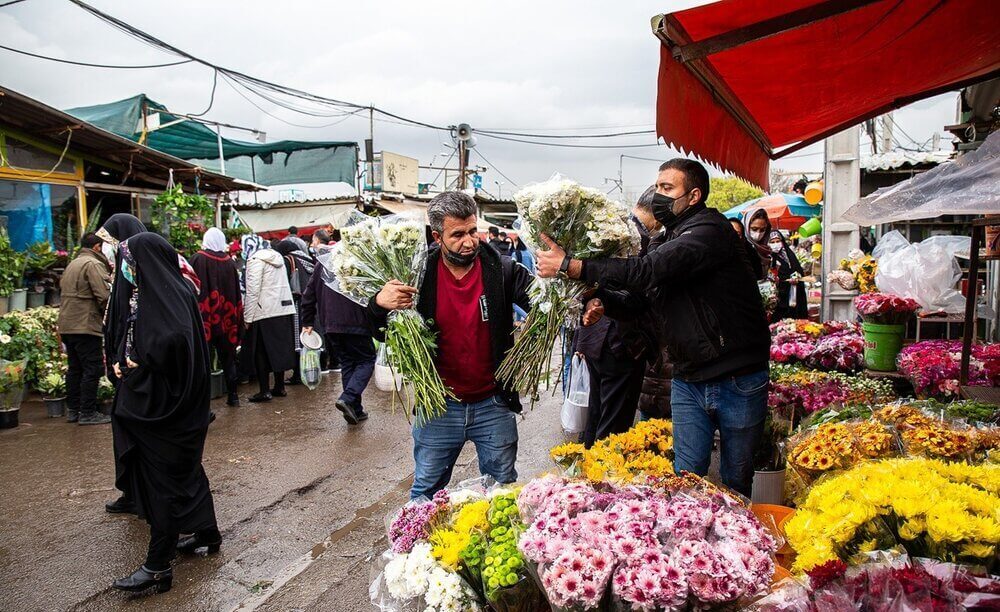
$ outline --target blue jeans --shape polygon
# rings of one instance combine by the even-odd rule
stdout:
[[[445,414],[420,427],[413,428],[415,470],[414,481],[410,494],[411,500],[424,495],[429,498],[449,484],[455,463],[466,442],[471,441],[476,445],[480,474],[492,476],[498,483],[511,483],[517,481],[515,466],[518,444],[518,433],[515,415],[500,396],[494,395],[482,401],[471,403],[448,400]]]
[[[750,498],[754,471],[754,456],[762,436],[767,412],[768,370],[763,371],[709,383],[693,383],[674,378],[671,395],[675,459],[675,472],[687,471],[704,477],[708,472],[715,431],[720,433],[721,477],[724,485]]]

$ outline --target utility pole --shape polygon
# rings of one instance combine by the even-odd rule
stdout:
[[[371,104],[369,108],[370,114],[370,136],[368,142],[366,145],[366,153],[368,164],[367,172],[369,184],[370,184],[374,190],[374,161],[373,157],[374,151],[374,122],[373,120],[374,108]]]
[[[464,140],[459,140],[458,143],[459,167],[458,188],[460,190],[465,190],[467,187],[467,168],[469,153]]]
[[[892,148],[892,139],[894,123],[893,117],[893,113],[890,112],[882,116],[882,153],[885,154],[890,152]]]

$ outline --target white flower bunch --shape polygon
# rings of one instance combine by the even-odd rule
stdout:
[[[526,187],[514,196],[522,222],[522,233],[526,243],[536,248],[542,245],[541,234],[547,235],[572,257],[579,259],[602,257],[626,257],[636,255],[641,241],[637,227],[629,218],[629,209],[598,190],[581,186],[570,180],[557,176],[546,182]],[[541,382],[550,383],[550,359],[552,348],[562,326],[576,327],[583,307],[579,299],[587,288],[583,282],[557,278],[534,283],[530,291],[533,305],[512,350],[508,353],[498,372],[498,377],[523,394],[536,399]]]
[[[415,545],[410,553],[395,554],[384,569],[385,584],[389,594],[395,599],[406,601],[422,597],[425,605],[423,612],[460,612],[466,610],[480,610],[474,594],[456,573],[446,570],[433,557],[430,543],[422,542]]]

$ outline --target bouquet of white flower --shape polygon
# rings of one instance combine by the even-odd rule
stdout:
[[[610,200],[600,191],[585,187],[565,178],[555,176],[548,181],[527,187],[514,195],[522,223],[521,232],[526,243],[534,249],[542,244],[540,235],[544,233],[565,249],[568,255],[577,259],[604,257],[626,257],[638,254],[640,239],[636,226],[629,219],[629,210],[620,203]],[[562,326],[574,328],[578,325],[582,309],[581,298],[589,287],[583,282],[561,278],[536,280],[531,288],[532,306],[514,346],[498,369],[498,378],[535,401],[541,383],[550,384],[550,362],[552,349]]]
[[[331,249],[318,255],[318,259],[324,270],[324,282],[331,288],[364,306],[392,279],[419,289],[424,270],[427,250],[423,223],[403,216],[370,217],[357,213],[341,231],[341,240]],[[446,399],[453,394],[444,385],[436,369],[433,359],[436,343],[435,335],[419,313],[414,308],[390,312],[385,330],[385,340],[389,364],[395,374],[402,375],[405,385],[411,385],[417,427],[444,413]]]

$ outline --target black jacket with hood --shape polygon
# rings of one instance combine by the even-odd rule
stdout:
[[[495,372],[513,345],[513,307],[515,303],[526,311],[531,308],[528,289],[534,278],[524,265],[516,264],[509,256],[503,256],[487,243],[481,241],[478,256],[482,265],[483,285],[489,319],[490,341]],[[429,249],[424,277],[419,290],[416,309],[427,320],[436,320],[438,262],[441,256],[440,247],[435,246]],[[373,297],[366,308],[376,339],[384,340],[384,329],[389,311],[379,306]],[[498,392],[513,412],[521,412],[521,406],[517,392],[507,388],[498,381]],[[437,331],[435,322],[431,329]]]
[[[690,382],[707,382],[768,368],[770,340],[769,330],[758,287],[741,241],[726,218],[716,210],[698,204],[683,212],[674,227],[667,229],[666,242],[651,248],[645,257],[583,261],[582,279],[611,290],[624,290],[646,296],[660,346],[666,347],[674,364],[676,378]]]

